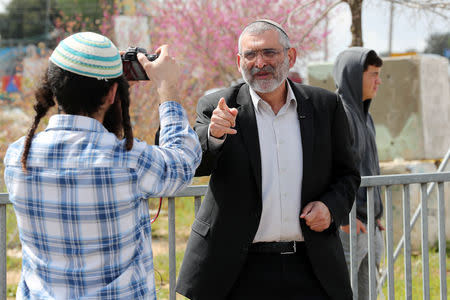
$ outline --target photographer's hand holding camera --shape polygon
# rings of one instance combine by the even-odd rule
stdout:
[[[117,299],[128,298],[139,299],[156,299],[151,242],[151,222],[147,198],[172,195],[189,184],[201,159],[201,150],[197,135],[190,127],[185,110],[178,102],[179,66],[169,55],[168,46],[157,48],[156,56],[131,53],[132,59],[126,61],[108,38],[92,32],[83,32],[72,35],[60,42],[49,59],[49,65],[35,94],[36,98],[34,106],[36,113],[28,135],[11,144],[5,155],[5,178],[10,200],[14,205],[20,233],[22,246],[23,267],[16,298],[63,299],[70,297],[96,299]],[[132,74],[147,75],[159,94],[160,101],[159,110],[161,126],[159,146],[150,145],[133,137],[129,108],[130,103],[129,86],[125,71],[142,66],[145,71]],[[59,112],[50,117],[46,130],[34,135],[41,119],[56,104]]]
[[[150,80],[156,87],[161,103],[167,101],[178,101],[180,68],[174,58],[170,57],[168,47],[166,44],[158,48],[155,53],[159,56],[155,61],[149,61],[144,53],[138,53],[137,56],[139,61],[144,68]]]

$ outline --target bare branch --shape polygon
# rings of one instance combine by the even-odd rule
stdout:
[[[333,8],[342,2],[344,2],[341,0],[337,0],[337,1],[328,6],[326,10],[321,14],[301,37],[298,42],[302,42],[311,32],[325,17]],[[285,20],[285,21],[290,28],[291,24],[291,19],[294,14],[295,13],[317,1],[313,0],[305,4],[299,6],[294,9],[290,12]]]
[[[443,18],[448,18],[448,14],[450,11],[450,2],[446,1],[442,1],[422,0],[424,1],[416,0],[386,0],[389,2],[399,5],[417,10],[420,10],[432,13],[439,16]]]
[[[446,10],[450,10],[450,3],[447,1],[441,2],[443,1],[416,1],[412,0],[408,1],[402,0],[389,0],[387,1],[406,6],[409,6],[413,8],[425,9],[434,8],[442,9]]]

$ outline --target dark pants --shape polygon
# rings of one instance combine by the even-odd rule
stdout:
[[[321,286],[320,282],[314,274],[308,256],[307,258],[306,250],[303,246],[298,248],[296,254],[282,254],[249,253],[247,260],[242,270],[227,299],[230,300],[247,300],[256,299],[261,300],[265,299],[276,300],[326,300],[330,299]]]

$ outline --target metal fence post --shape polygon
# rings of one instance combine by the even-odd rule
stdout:
[[[197,214],[200,208],[201,202],[201,196],[195,196],[194,199],[195,215],[196,217],[197,215]]]
[[[355,200],[350,213],[349,220],[350,229],[349,233],[350,251],[350,267],[351,283],[353,294],[353,300],[358,300],[358,280],[357,257],[357,243],[356,220],[356,198]]]
[[[430,300],[430,289],[429,291],[430,286],[429,279],[430,281],[429,272],[429,253],[428,230],[428,210],[427,183],[421,183],[421,197],[422,211],[421,209],[422,216],[421,220],[422,240],[422,270],[423,292],[423,300]]]
[[[407,184],[403,186],[403,216],[404,238],[404,261],[405,283],[405,295],[407,300],[412,300],[412,285],[411,262],[411,238],[410,215],[410,192],[409,185]]]
[[[447,293],[446,270],[446,245],[445,222],[445,208],[444,189],[444,185],[441,181],[438,185],[438,220],[439,226],[438,231],[439,253],[439,259],[440,281],[440,300],[447,300]]]
[[[368,233],[368,256],[369,278],[369,299],[376,300],[377,296],[377,286],[376,269],[375,246],[375,240],[374,242],[375,234],[375,226],[374,203],[374,187],[367,187],[367,209],[368,213],[367,217]]]
[[[169,300],[176,300],[176,251],[175,220],[175,197],[168,197],[168,228],[169,250]]]
[[[0,204],[0,241],[1,245],[0,250],[0,299],[6,299],[7,279],[6,255],[6,204]]]
[[[385,194],[386,196],[386,242],[387,258],[388,280],[388,300],[393,300],[395,296],[394,295],[394,267],[393,248],[394,244],[393,239],[393,230],[392,197],[392,190],[391,186],[386,186]],[[379,286],[380,290],[383,286]]]

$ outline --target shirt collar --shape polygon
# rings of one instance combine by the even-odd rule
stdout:
[[[264,101],[252,88],[249,84],[249,89],[252,102],[254,106],[256,112],[260,112],[259,111],[258,105],[260,101]],[[288,91],[287,89],[286,103],[290,102],[294,102],[294,105],[296,109],[297,107],[297,101],[294,93],[290,84],[289,83],[286,79]]]
[[[48,125],[45,131],[54,130],[60,130],[81,131],[104,132],[108,132],[104,126],[96,119],[84,116],[76,115],[62,114],[58,114],[50,117]]]

